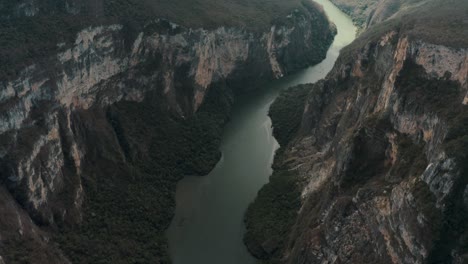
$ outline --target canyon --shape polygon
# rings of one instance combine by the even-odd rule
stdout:
[[[240,27],[222,26],[208,29],[187,27],[164,19],[154,19],[136,32],[126,23],[104,23],[79,29],[72,41],[55,43],[55,47],[30,61],[21,69],[3,76],[0,88],[0,173],[1,182],[0,261],[7,263],[170,263],[165,232],[174,212],[174,194],[177,181],[187,174],[203,175],[209,172],[219,159],[219,141],[236,94],[255,88],[255,84],[283,76],[323,60],[336,31],[319,6],[309,2],[301,2],[298,7],[261,32]],[[40,19],[55,12],[35,5],[38,1],[27,1],[14,9],[20,19]],[[67,5],[66,12],[74,14],[77,9]],[[12,19],[9,15],[1,19]]]
[[[314,84],[292,88],[279,97],[270,110],[275,136],[282,146],[275,157],[274,173],[249,209],[246,216],[247,232],[245,239],[250,251],[267,263],[467,263],[467,205],[468,173],[466,166],[467,152],[467,99],[468,53],[466,11],[468,6],[462,1],[424,1],[413,8],[402,9],[387,19],[367,27],[354,42],[342,50],[335,66],[325,79]],[[394,1],[378,1],[380,6]],[[272,223],[272,217],[279,219]]]
[[[208,175],[201,177],[187,176],[178,183],[176,195],[176,212],[168,231],[169,247],[173,264],[219,264],[257,263],[256,259],[247,251],[242,238],[245,232],[245,227],[242,221],[249,203],[253,201],[259,189],[267,183],[272,171],[271,167],[274,155],[278,147],[277,140],[273,137],[271,123],[268,113],[271,104],[282,90],[300,84],[313,83],[325,77],[332,68],[339,54],[340,49],[352,42],[355,37],[356,29],[349,18],[327,0],[316,0],[315,2],[321,5],[329,18],[336,25],[337,33],[324,60],[318,64],[282,78],[261,85],[257,91],[243,94],[237,98],[233,108],[231,117],[223,133],[220,148],[223,157]]]
[[[398,0],[236,1],[67,0],[0,0],[0,231],[0,263],[220,263],[256,263],[466,263],[468,259],[468,34],[468,2],[461,0]],[[353,42],[355,29],[331,3],[351,17],[360,34]],[[213,228],[203,243],[198,242],[205,228]],[[266,142],[244,137],[265,137]],[[234,206],[228,202],[235,199],[242,200]],[[200,212],[206,215],[198,219],[192,217]],[[222,238],[232,239],[221,245]]]

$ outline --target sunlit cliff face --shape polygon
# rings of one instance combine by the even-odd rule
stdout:
[[[286,263],[318,263],[343,260],[347,263],[423,263],[431,259],[444,258],[451,253],[454,263],[462,263],[463,259],[456,241],[452,245],[452,251],[443,251],[438,241],[449,239],[441,234],[440,229],[454,237],[455,232],[443,224],[445,217],[454,218],[468,208],[462,203],[466,187],[463,168],[459,153],[452,150],[454,144],[463,144],[453,135],[466,115],[467,69],[467,49],[435,44],[423,40],[413,39],[396,31],[389,31],[374,40],[355,50],[337,65],[324,81],[312,86],[305,107],[301,129],[286,149],[278,167],[285,166],[299,175],[303,185],[301,198],[303,203],[297,220],[291,232],[296,235],[288,239],[292,246],[284,250],[283,256],[287,259]],[[456,222],[457,228],[464,229],[463,222]],[[370,240],[376,247],[369,248]]]
[[[154,20],[152,29],[134,33],[134,38],[127,36],[126,25],[118,24],[88,27],[80,30],[71,44],[57,43],[58,52],[47,59],[37,60],[31,65],[21,70],[14,79],[3,82],[0,86],[0,145],[0,174],[5,186],[6,203],[2,205],[10,214],[6,221],[8,228],[0,231],[1,237],[21,241],[21,237],[8,233],[10,229],[20,230],[30,241],[32,247],[41,249],[46,256],[38,257],[39,262],[47,258],[52,263],[66,263],[66,258],[53,244],[50,233],[44,233],[35,224],[53,228],[66,226],[73,227],[82,224],[86,217],[87,187],[83,180],[97,175],[89,175],[89,165],[99,167],[100,159],[126,167],[131,163],[120,143],[122,135],[115,129],[109,108],[118,103],[127,102],[159,104],[164,114],[182,122],[193,116],[203,104],[210,89],[242,90],[247,82],[271,80],[322,60],[335,33],[323,14],[313,8],[305,12],[297,12],[289,16],[286,22],[273,26],[263,32],[254,32],[234,27],[219,27],[212,30],[187,28],[165,20]],[[23,10],[31,10],[36,10],[31,6]],[[21,215],[17,222],[14,215]],[[70,12],[74,10],[73,6],[69,6]]]

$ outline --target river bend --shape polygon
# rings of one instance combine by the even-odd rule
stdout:
[[[268,115],[268,109],[281,90],[295,85],[315,82],[325,77],[332,68],[342,48],[352,42],[355,38],[356,30],[350,19],[327,0],[314,0],[323,6],[325,11],[332,22],[336,25],[338,33],[332,45],[327,53],[326,59],[319,64],[278,80],[273,81],[252,94],[245,95],[237,100],[232,113],[232,119],[226,127],[220,148],[223,155],[216,167],[205,177],[186,177],[178,183],[176,195],[176,209],[175,216],[167,233],[169,240],[171,258],[174,264],[252,264],[257,262],[248,252],[242,241],[245,229],[243,222],[243,217],[247,207],[254,199],[259,189],[267,183],[272,171],[271,167],[275,151],[279,146],[272,134],[271,121]]]

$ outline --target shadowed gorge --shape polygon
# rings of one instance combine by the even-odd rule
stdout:
[[[462,0],[59,0],[0,0],[0,264],[66,264],[83,263],[266,264],[366,264],[466,264],[468,258],[468,1]]]
[[[247,215],[248,230],[246,240],[253,244],[253,250],[261,249],[269,254],[258,255],[268,263],[467,263],[467,205],[466,136],[468,53],[466,12],[468,7],[465,1],[369,1],[385,9],[392,3],[405,3],[391,11],[392,15],[367,27],[353,43],[343,49],[333,69],[325,79],[316,83],[287,90],[273,105],[270,111],[275,134],[284,141],[275,158],[274,172],[268,184],[259,192]],[[282,231],[282,244],[270,253],[271,223],[276,223],[270,214],[278,210],[291,213],[284,223],[287,231]],[[354,16],[353,5],[364,3],[359,1],[347,1],[350,7],[338,6]],[[303,113],[298,126],[296,108],[303,108]],[[299,100],[296,94],[303,91],[309,91],[305,99]],[[288,184],[278,183],[279,176]],[[359,25],[359,15],[354,20]]]
[[[293,12],[306,12],[311,5],[311,1],[295,0],[286,1],[272,0],[262,0],[248,1],[244,0],[224,1],[202,0],[193,1],[179,0],[100,0],[93,1],[85,0],[23,0],[19,1],[1,0],[0,5],[0,44],[2,48],[0,52],[0,78],[13,79],[25,67],[40,59],[43,66],[48,67],[52,66],[47,57],[64,49],[73,46],[76,34],[81,30],[91,26],[119,24],[123,26],[125,34],[123,43],[129,49],[139,32],[151,30],[154,20],[163,19],[179,25],[183,27],[196,29],[201,28],[212,30],[221,27],[237,28],[259,33],[268,31],[273,24],[281,24],[288,23],[286,17]]]
[[[253,251],[249,238],[250,233],[242,240],[245,229],[243,221],[248,204],[253,200],[258,190],[266,183],[272,171],[271,166],[278,144],[275,137],[281,146],[288,137],[293,137],[292,130],[297,129],[304,109],[292,103],[305,98],[308,89],[299,89],[290,97],[280,97],[290,108],[276,110],[289,118],[288,113],[295,114],[284,127],[286,131],[284,138],[275,132],[273,137],[268,111],[269,107],[280,91],[294,85],[314,82],[322,78],[332,67],[341,48],[353,40],[355,32],[355,28],[347,17],[327,1],[316,1],[322,4],[327,15],[335,24],[338,32],[324,60],[318,64],[299,72],[259,86],[259,90],[240,97],[234,105],[231,119],[225,129],[221,143],[222,158],[215,168],[205,177],[186,177],[179,183],[176,197],[177,203],[175,216],[168,231],[171,256],[175,264],[220,263],[232,264],[243,263],[256,263],[243,244],[244,240],[250,252],[256,257],[262,257],[258,251]],[[281,196],[267,204],[274,207],[267,206],[263,203],[257,208],[250,208],[246,217],[268,214],[270,226],[262,234],[268,237],[270,250],[274,250],[284,243],[283,239],[294,219],[295,211],[300,204],[297,198],[299,190],[287,172],[276,173],[269,179],[276,182],[271,189],[269,184],[262,191],[274,197],[278,192]],[[264,223],[260,217],[247,222],[247,226]]]
[[[7,263],[171,263],[165,231],[174,215],[176,183],[186,175],[207,175],[221,158],[219,147],[225,124],[230,118],[232,106],[240,94],[260,88],[264,83],[290,74],[323,60],[336,32],[319,6],[309,1],[292,1],[285,3],[278,1],[202,1],[186,3],[182,1],[0,1],[0,43],[2,50],[0,93],[0,167],[2,224],[0,228],[0,261]],[[223,15],[226,9],[239,11]]]

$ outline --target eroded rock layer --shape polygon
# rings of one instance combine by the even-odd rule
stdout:
[[[318,6],[306,3],[304,11],[294,12],[271,27],[270,31],[262,33],[223,27],[213,30],[185,28],[165,20],[157,20],[145,26],[142,32],[128,32],[128,27],[118,24],[86,28],[80,31],[72,45],[57,43],[60,53],[38,60],[17,74],[14,80],[3,80],[0,86],[0,156],[1,204],[0,255],[8,263],[21,260],[37,263],[105,263],[150,263],[166,262],[166,244],[163,232],[169,223],[172,215],[175,182],[185,174],[203,174],[208,172],[218,159],[217,144],[235,92],[255,88],[254,83],[279,77],[322,60],[334,36],[334,29]]]
[[[425,29],[423,24],[435,25],[431,18],[423,16],[428,9],[421,13],[414,13],[419,22],[405,24],[404,17],[397,21],[392,20],[366,32],[351,45],[343,50],[335,66],[326,79],[313,85],[296,88],[310,90],[307,100],[296,100],[295,104],[303,106],[302,120],[292,134],[283,123],[294,118],[294,111],[287,117],[277,109],[292,109],[280,100],[273,105],[271,112],[274,127],[279,139],[285,139],[274,164],[275,172],[269,184],[262,190],[252,208],[267,207],[260,213],[249,212],[246,220],[248,229],[247,246],[258,257],[276,263],[467,263],[468,205],[466,201],[468,185],[468,173],[466,162],[468,155],[468,110],[467,106],[468,78],[468,43],[450,41],[466,33],[466,20],[452,37],[444,22],[429,30],[440,33],[430,36],[413,28]],[[466,10],[467,4],[454,0],[450,8]],[[447,3],[437,5],[430,3],[428,7],[439,6],[433,12],[448,10]],[[445,13],[447,21],[457,20],[457,12]],[[285,182],[289,184],[289,188],[280,188]],[[445,45],[442,36],[447,38]]]

